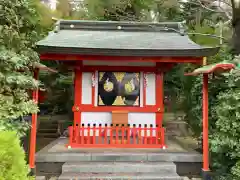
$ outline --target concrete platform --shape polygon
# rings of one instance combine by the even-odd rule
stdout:
[[[178,176],[176,173],[171,175],[162,173],[161,174],[145,173],[120,173],[106,174],[102,173],[96,174],[85,174],[69,173],[65,173],[61,175],[58,180],[73,180],[71,179],[78,180],[184,180],[184,178]]]
[[[69,141],[65,138],[59,138],[51,143],[41,150],[36,154],[36,162],[76,162],[80,160],[83,161],[147,161],[152,162],[156,161],[175,162],[202,162],[202,155],[197,152],[193,150],[189,150],[185,149],[178,144],[173,141],[168,140],[167,144],[168,148],[166,150],[160,149],[121,149],[117,148],[105,149],[88,149],[84,148],[80,149],[69,149],[64,146]]]
[[[176,173],[181,176],[196,175],[200,174],[201,170],[202,162],[202,155],[194,150],[184,148],[176,142],[168,138],[167,143],[168,148],[164,150],[162,149],[121,149],[117,148],[105,149],[88,149],[84,148],[80,149],[69,149],[65,146],[69,140],[65,138],[59,138],[48,145],[37,153],[36,155],[37,175],[43,175],[47,174],[58,175],[58,176],[63,173],[62,170],[63,165],[69,163],[73,163],[86,162],[86,164],[90,163],[113,162],[120,163],[145,163],[145,165],[149,163],[151,164],[158,163],[174,163],[176,167]]]

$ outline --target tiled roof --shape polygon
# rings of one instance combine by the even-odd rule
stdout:
[[[39,53],[64,53],[71,54],[94,55],[132,56],[195,56],[200,57],[213,55],[217,52],[218,48],[202,47],[189,39],[181,25],[181,23],[153,23],[119,22],[88,21],[87,21],[59,21],[59,22],[55,31],[50,33],[46,38],[37,43]]]

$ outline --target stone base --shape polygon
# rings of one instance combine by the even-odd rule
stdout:
[[[46,177],[44,176],[36,176],[36,180],[46,180]]]
[[[205,180],[212,180],[211,173],[210,171],[206,171],[202,169],[202,179]]]
[[[36,168],[31,168],[30,171],[29,175],[31,176],[35,176],[36,174]]]
[[[157,149],[121,149],[117,148],[105,149],[89,148],[69,149],[64,146],[68,143],[68,139],[62,139],[60,138],[47,146],[36,154],[37,175],[52,176],[54,175],[59,176],[62,172],[62,165],[67,162],[72,163],[84,162],[94,164],[101,162],[114,162],[118,163],[125,162],[129,162],[137,164],[140,163],[158,163],[173,162],[176,166],[176,173],[181,176],[185,176],[200,175],[202,166],[202,155],[194,151],[188,151],[173,142],[169,140],[167,144],[168,146],[167,150]]]

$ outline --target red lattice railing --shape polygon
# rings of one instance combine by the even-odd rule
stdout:
[[[77,127],[69,126],[69,141],[68,148],[75,148],[79,147],[84,148],[91,148],[95,147],[104,148],[109,148],[113,147],[120,148],[166,148],[165,143],[165,129],[161,127],[153,127],[151,124],[149,128],[147,125],[141,128],[141,125],[136,126],[135,123],[131,128],[129,124],[127,127],[123,125],[121,126],[117,126],[109,125],[105,124],[103,127],[100,123],[97,127],[96,124],[90,125],[91,124],[86,125],[83,123],[81,127],[75,126]]]

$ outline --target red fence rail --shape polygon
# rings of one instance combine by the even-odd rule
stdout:
[[[68,148],[78,148],[76,147],[85,148],[91,148],[95,147],[102,148],[109,148],[113,147],[120,148],[165,148],[165,129],[161,127],[153,127],[151,124],[149,128],[145,124],[143,128],[141,125],[136,126],[135,123],[131,128],[129,124],[127,127],[123,125],[119,126],[107,125],[106,123],[103,127],[100,123],[97,127],[96,124],[91,125],[89,124],[82,124],[81,127],[75,126],[76,127],[70,126],[69,129],[69,141]]]

